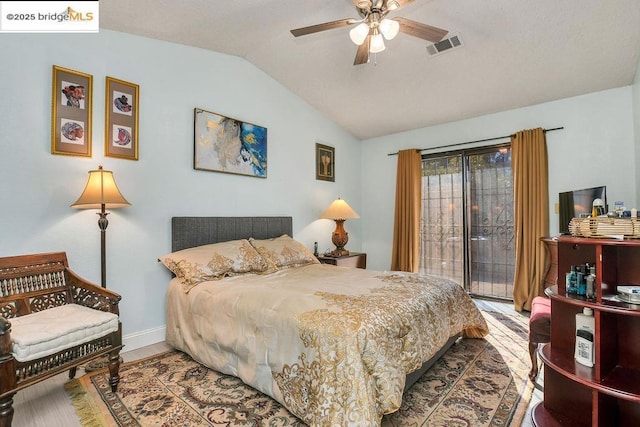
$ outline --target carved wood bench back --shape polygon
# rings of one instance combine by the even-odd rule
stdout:
[[[0,315],[7,319],[16,317],[58,306],[67,304],[72,301],[70,290],[65,278],[65,269],[68,265],[66,254],[62,251],[57,253],[30,255],[0,258]]]

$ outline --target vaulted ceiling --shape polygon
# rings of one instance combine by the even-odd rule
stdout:
[[[349,32],[356,24],[298,37],[293,36],[289,30],[346,18],[360,19],[352,0],[106,0],[100,2],[100,27],[197,47],[245,58],[358,138],[365,139],[627,85],[633,82],[640,57],[640,0],[416,0],[390,13],[389,18],[402,17],[447,30],[461,39],[463,46],[433,56],[427,53],[428,41],[402,33],[386,43],[386,50],[371,56],[368,64],[353,66],[357,47],[349,39]]]

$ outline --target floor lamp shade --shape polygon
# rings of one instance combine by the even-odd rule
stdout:
[[[84,190],[76,202],[70,206],[80,209],[100,209],[98,223],[101,233],[101,271],[102,287],[106,287],[106,264],[105,247],[106,229],[108,225],[106,208],[110,209],[130,206],[130,204],[121,194],[115,182],[112,171],[104,170],[102,166],[99,166],[98,170],[91,170]]]
[[[346,219],[356,219],[361,217],[342,199],[338,198],[333,202],[321,216],[324,219],[333,219],[337,225],[332,235],[332,242],[337,248],[330,253],[334,256],[342,256],[349,255],[349,251],[345,249],[345,247],[348,241],[348,234],[344,228],[344,223]]]
[[[103,204],[108,209],[130,206],[130,204],[121,194],[117,186],[112,172],[104,169],[100,165],[98,170],[89,171],[89,176],[85,188],[83,192],[76,202],[72,204],[72,207],[82,209],[101,209]]]

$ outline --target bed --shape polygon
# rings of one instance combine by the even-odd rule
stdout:
[[[440,277],[397,272],[384,272],[320,264],[305,247],[292,239],[292,217],[173,217],[172,222],[172,252],[159,259],[175,274],[168,287],[166,303],[168,344],[214,370],[241,378],[247,384],[272,397],[310,426],[344,425],[379,426],[383,415],[400,408],[403,393],[458,337],[481,338],[488,333],[487,325],[473,302],[458,284]]]

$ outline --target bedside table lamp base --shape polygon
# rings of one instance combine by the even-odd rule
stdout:
[[[332,235],[332,242],[337,248],[331,252],[331,256],[345,256],[349,255],[349,251],[345,249],[345,247],[348,241],[348,234],[344,228],[345,219],[335,219],[336,224],[336,228]]]
[[[331,250],[330,254],[332,257],[336,257],[349,256],[350,254],[350,252],[349,251],[344,249],[340,250],[341,249],[336,249],[332,251]]]

